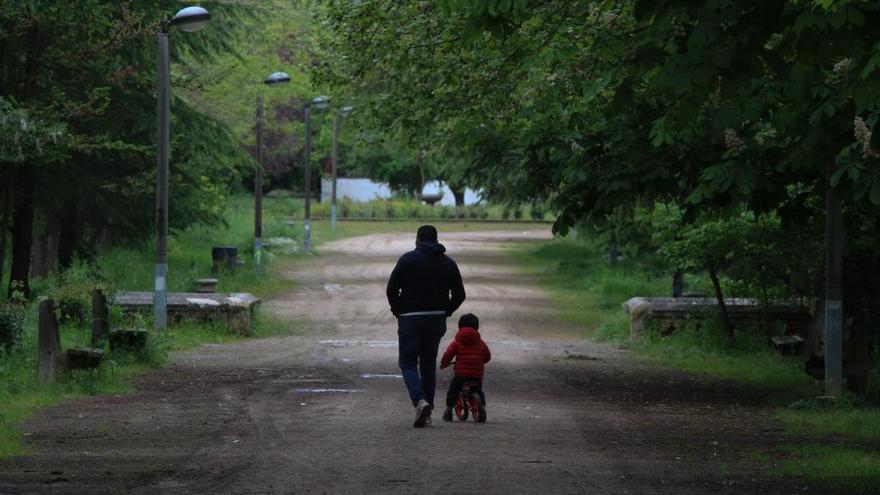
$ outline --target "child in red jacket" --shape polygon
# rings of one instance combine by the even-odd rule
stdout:
[[[475,381],[478,385],[475,391],[481,396],[481,403],[485,404],[485,397],[482,390],[482,381],[484,373],[484,364],[490,361],[491,353],[488,347],[481,337],[478,331],[479,321],[475,315],[469,313],[461,316],[458,323],[459,331],[442,356],[440,368],[445,368],[449,366],[453,358],[455,358],[454,373],[446,398],[446,408],[442,416],[444,421],[452,421],[452,409],[455,405],[463,384],[469,381]],[[480,420],[485,421],[486,415],[483,409]]]

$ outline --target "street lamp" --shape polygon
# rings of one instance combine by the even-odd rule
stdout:
[[[261,271],[262,249],[262,204],[264,157],[263,140],[264,108],[262,95],[258,93],[256,101],[256,131],[257,167],[255,171],[254,186],[255,201],[254,214],[254,265],[256,273]],[[289,75],[283,72],[274,72],[264,80],[264,84],[269,85],[280,83],[285,83],[290,81]]]
[[[333,127],[332,161],[331,168],[332,187],[331,192],[331,229],[336,231],[337,213],[337,173],[338,151],[338,134],[341,120],[350,114],[354,109],[350,106],[343,106],[334,120]]]
[[[156,220],[156,253],[154,299],[154,326],[157,331],[163,330],[167,324],[167,268],[168,208],[168,175],[170,120],[170,61],[168,37],[170,27],[175,26],[182,31],[187,32],[198,31],[207,25],[211,16],[207,10],[197,5],[181,9],[171,20],[163,20],[160,25],[160,31],[157,35],[158,46],[157,65],[157,171]]]
[[[305,132],[306,137],[305,148],[305,191],[304,224],[305,230],[304,249],[307,254],[311,251],[311,217],[310,213],[311,193],[311,157],[311,107],[314,106],[316,110],[323,110],[329,107],[329,98],[325,96],[319,96],[314,98],[311,102],[307,102],[304,106]]]
[[[318,96],[303,105],[305,128],[305,194],[304,221],[304,251],[308,254],[311,250],[311,220],[310,211],[311,189],[311,169],[310,165],[311,143],[311,107],[313,106],[319,110],[326,109],[329,105],[329,98],[322,96]],[[290,82],[290,77],[286,73],[280,72],[275,72],[265,79],[265,84],[272,86],[282,84],[286,84]]]

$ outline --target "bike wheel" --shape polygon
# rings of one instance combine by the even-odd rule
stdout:
[[[454,408],[456,416],[459,420],[464,421],[468,419],[469,412],[468,408],[461,398],[460,396]]]
[[[479,394],[476,393],[472,393],[469,398],[468,403],[473,418],[475,422],[480,423],[486,421],[483,419],[484,413],[483,415],[484,409]]]

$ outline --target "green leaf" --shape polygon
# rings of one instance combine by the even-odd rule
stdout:
[[[842,167],[833,173],[830,179],[830,185],[833,187],[837,187],[841,179],[846,172],[848,167]]]
[[[875,150],[880,150],[880,125],[875,124],[872,131],[870,142],[870,146]]]
[[[875,205],[880,206],[880,181],[875,180],[870,190],[869,197],[869,201]]]

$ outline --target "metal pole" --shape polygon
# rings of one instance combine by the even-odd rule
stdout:
[[[331,229],[335,231],[336,229],[337,215],[337,173],[338,151],[338,137],[340,122],[340,116],[338,115],[334,118],[333,127],[332,161],[331,166],[331,179],[332,183],[331,192]]]
[[[304,109],[305,127],[305,184],[304,229],[304,250],[307,254],[311,252],[311,220],[310,211],[311,189],[311,170],[310,166],[311,144],[311,127],[310,106],[307,104]]]
[[[157,82],[158,101],[157,106],[157,174],[156,185],[157,189],[156,200],[156,254],[154,296],[154,326],[157,331],[161,331],[166,328],[167,320],[167,270],[168,207],[169,141],[170,125],[169,121],[170,107],[170,67],[167,22],[163,22],[160,33],[158,33]]]
[[[262,214],[263,170],[264,163],[263,146],[263,103],[262,96],[258,94],[256,102],[256,136],[257,158],[257,166],[255,172],[254,184],[255,204],[254,208],[255,214],[254,241],[254,266],[257,273],[261,272],[262,244]]]
[[[825,351],[825,388],[827,396],[839,396],[843,390],[842,325],[843,321],[842,300],[842,270],[843,248],[843,233],[841,201],[837,193],[830,183],[832,168],[830,164],[827,168],[826,185],[827,189],[826,208],[826,284],[824,347]]]

